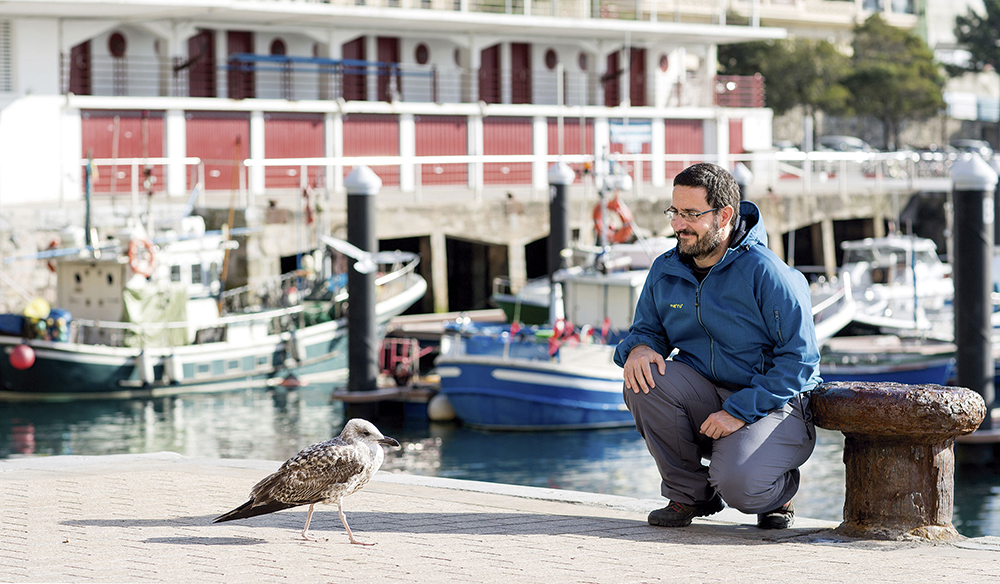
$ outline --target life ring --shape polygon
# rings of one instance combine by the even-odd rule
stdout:
[[[136,273],[147,278],[153,274],[153,270],[155,257],[155,253],[153,243],[146,239],[134,239],[130,241],[128,252],[129,263],[132,270]]]
[[[617,195],[607,203],[606,208],[607,213],[603,212],[601,201],[595,206],[593,212],[594,228],[600,242],[602,233],[607,243],[626,243],[632,239],[634,218],[627,205]],[[607,228],[605,230],[603,218],[606,213],[609,217]],[[617,227],[612,226],[617,223]]]
[[[47,261],[47,266],[50,271],[51,272],[55,273],[57,268],[56,263],[54,257],[50,257]],[[58,249],[60,244],[59,240],[55,239],[52,239],[47,247],[47,251],[50,251]]]

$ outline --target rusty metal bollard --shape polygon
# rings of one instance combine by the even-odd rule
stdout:
[[[816,426],[843,432],[845,436],[846,495],[843,522],[835,531],[841,535],[866,539],[897,540],[913,538],[942,541],[961,537],[952,525],[955,463],[953,445],[955,436],[974,432],[987,414],[983,397],[970,389],[935,385],[906,385],[894,383],[855,382],[822,383],[811,393],[811,406]]]

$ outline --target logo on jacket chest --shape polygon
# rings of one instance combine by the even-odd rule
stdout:
[[[672,309],[679,309],[683,308],[683,303],[672,303],[668,306]]]

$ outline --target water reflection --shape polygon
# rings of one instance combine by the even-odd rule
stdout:
[[[53,404],[0,402],[0,458],[29,455],[81,454],[87,455],[173,451],[192,457],[285,460],[305,446],[337,435],[345,421],[341,403],[330,401],[330,386],[312,386],[299,389],[178,396],[143,400],[115,400]],[[380,425],[383,432],[400,440],[404,448],[389,451],[383,469],[422,475],[565,489],[660,500],[658,473],[635,429],[527,433],[479,431],[450,424],[430,424],[420,418],[407,418],[403,426]],[[815,453],[802,468],[802,484],[795,501],[799,515],[838,521],[842,518],[844,495],[843,437],[841,433],[819,430]],[[966,536],[1000,535],[1000,489],[997,475],[980,470],[958,469],[954,525]]]

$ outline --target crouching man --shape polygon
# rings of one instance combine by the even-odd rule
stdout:
[[[757,515],[757,526],[765,530],[791,527],[794,516],[792,499],[799,486],[799,467],[810,457],[815,444],[815,434],[808,406],[808,394],[819,382],[819,351],[814,329],[808,285],[804,277],[769,250],[759,210],[752,202],[740,202],[739,186],[729,172],[714,164],[698,163],[674,177],[672,205],[665,211],[677,236],[678,246],[657,258],[649,271],[628,336],[616,347],[615,362],[624,368],[624,398],[661,475],[661,494],[671,502],[648,515],[649,524],[676,528],[689,525],[693,518],[718,513],[727,504],[743,512]],[[665,358],[677,349],[671,361]],[[701,459],[711,459],[707,468]]]

